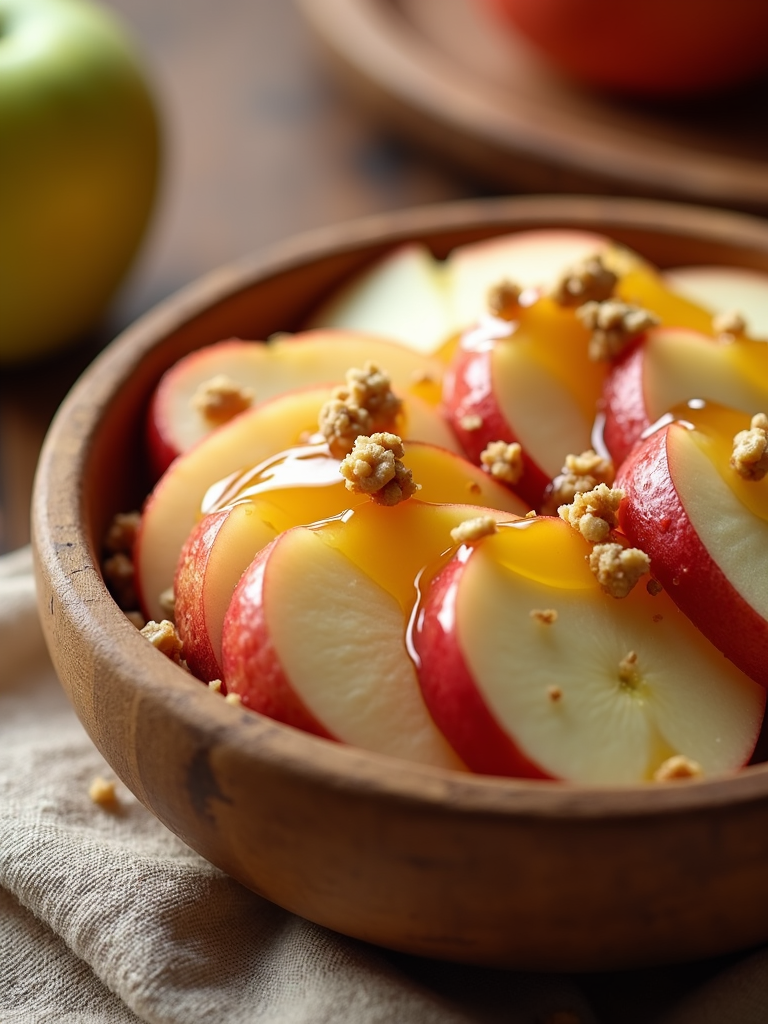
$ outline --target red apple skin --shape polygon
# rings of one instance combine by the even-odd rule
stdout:
[[[612,368],[605,382],[600,408],[604,416],[603,441],[616,466],[620,465],[634,448],[641,436],[651,425],[645,402],[643,380],[644,350],[642,345],[635,345],[622,354]]]
[[[222,671],[209,639],[204,617],[203,594],[207,561],[215,539],[228,517],[229,510],[225,509],[207,516],[191,533],[182,550],[176,575],[174,616],[177,630],[184,643],[184,657],[192,674],[206,682],[222,677]]]
[[[619,526],[632,544],[644,550],[650,557],[652,573],[680,609],[723,654],[756,682],[768,689],[768,624],[740,595],[714,561],[693,527],[675,487],[669,465],[668,442],[671,431],[688,429],[673,422],[659,429],[643,442],[619,469],[615,485],[626,493],[619,510]]]
[[[462,548],[431,582],[422,612],[418,617],[411,638],[418,657],[417,670],[423,697],[431,716],[450,744],[471,771],[493,775],[543,779],[553,778],[526,757],[498,723],[484,701],[468,669],[456,628],[456,598],[459,579],[473,548]]]
[[[313,715],[293,689],[284,671],[272,641],[265,617],[263,596],[265,576],[270,570],[269,564],[271,551],[280,541],[279,535],[274,541],[260,550],[236,587],[225,617],[224,633],[227,637],[223,655],[224,679],[228,693],[238,693],[244,706],[271,718],[326,739],[337,740]]]
[[[511,444],[520,440],[502,413],[493,388],[492,348],[482,349],[459,349],[454,356],[453,364],[444,379],[444,403],[447,417],[455,434],[471,461],[479,465],[481,453],[489,443],[501,440]],[[523,474],[513,489],[531,508],[538,508],[551,478],[526,453],[522,448]],[[483,424],[476,430],[468,430],[460,424],[466,415],[478,416]]]

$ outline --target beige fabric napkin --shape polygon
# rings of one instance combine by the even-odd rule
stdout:
[[[84,1024],[193,1024],[216,1021],[238,1024],[603,1024],[657,1021],[665,1008],[664,1024],[764,1024],[768,1019],[768,953],[741,960],[686,995],[653,999],[654,973],[583,978],[465,968],[386,953],[305,922],[250,893],[192,852],[141,806],[118,781],[113,809],[92,802],[88,788],[95,777],[115,778],[81,728],[58,685],[44,649],[36,614],[29,550],[0,558],[0,1020],[3,1024],[57,1022]]]

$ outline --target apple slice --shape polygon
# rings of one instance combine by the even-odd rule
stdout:
[[[457,329],[452,315],[444,264],[436,260],[426,246],[418,243],[407,243],[387,254],[334,293],[315,313],[310,322],[309,327],[329,327],[371,332],[398,339],[415,351],[427,354],[435,353]]]
[[[461,547],[429,587],[413,633],[422,690],[434,720],[470,769],[493,774],[556,778],[584,784],[629,784],[651,779],[664,762],[677,754],[697,763],[706,775],[734,770],[747,762],[760,731],[766,692],[724,659],[663,593],[653,597],[641,583],[622,601],[605,594],[587,567],[588,544],[560,519],[540,518],[504,526],[472,547]]]
[[[451,544],[450,530],[481,513],[503,520],[510,515],[472,506],[428,505],[412,498],[391,509],[366,502],[347,516],[311,529],[299,527],[284,532],[258,554],[238,583],[225,617],[222,642],[224,676],[228,690],[239,694],[245,706],[315,734],[417,762],[456,768],[463,766],[434,725],[421,698],[414,666],[406,646],[406,625],[416,597],[421,569]]]
[[[412,394],[434,405],[440,400],[441,361],[422,356],[398,343],[369,335],[338,330],[318,330],[279,338],[267,343],[230,339],[195,351],[180,360],[164,374],[155,391],[149,409],[147,430],[149,455],[158,478],[173,460],[221,425],[200,411],[195,400],[199,388],[220,375],[248,392],[243,404],[258,404],[297,388],[333,382],[343,382],[347,370],[370,361],[384,368],[390,377],[393,389],[402,395]]]
[[[648,330],[643,344],[632,349],[619,359],[606,381],[602,403],[604,417],[603,440],[617,466],[624,460],[645,431],[672,408],[691,399],[705,399],[751,413],[768,407],[768,346],[761,342],[741,338],[726,343],[691,330],[661,327]]]
[[[768,686],[768,481],[745,481],[729,464],[735,434],[749,426],[750,417],[711,403],[699,408],[676,409],[675,414],[681,416],[651,434],[622,467],[615,485],[624,489],[627,496],[620,509],[620,526],[632,542],[651,557],[652,571],[678,606],[726,657],[763,686]]]
[[[276,453],[293,446],[316,430],[318,411],[329,395],[329,388],[309,388],[282,395],[243,413],[221,427],[174,461],[156,485],[145,503],[134,556],[137,588],[142,608],[148,617],[156,619],[164,614],[159,595],[172,585],[177,561],[183,544],[199,516],[203,499],[211,485],[235,472],[259,464]],[[399,428],[402,438],[423,440],[457,451],[459,446],[439,411],[423,400],[414,395],[406,397]]]
[[[193,528],[182,549],[174,581],[176,625],[184,643],[184,656],[193,674],[206,681],[222,677],[221,634],[225,611],[238,580],[258,551],[286,528],[329,519],[369,500],[346,490],[339,469],[339,461],[330,457],[324,446],[307,446],[285,452],[244,474],[239,474],[207,499],[208,514]],[[523,516],[528,508],[508,489],[459,456],[434,446],[417,442],[407,444],[406,463],[422,486],[418,496],[425,502],[464,502],[468,501]],[[393,513],[388,522],[406,522],[402,513]],[[442,546],[447,546],[448,527],[444,527]],[[152,585],[162,589],[162,579]]]
[[[746,320],[748,336],[761,340],[768,340],[768,274],[741,267],[704,265],[680,267],[665,271],[663,275],[667,285],[684,297],[702,306],[714,315],[731,311],[738,311]]]
[[[595,410],[607,372],[605,365],[588,359],[588,334],[571,309],[564,309],[547,297],[522,308],[515,323],[491,318],[463,336],[444,381],[444,402],[448,419],[469,457],[476,461],[490,441],[520,442],[522,448],[524,471],[514,489],[534,507],[538,506],[548,482],[560,472],[566,455],[590,448]]]

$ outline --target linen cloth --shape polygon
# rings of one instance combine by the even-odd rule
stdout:
[[[35,1024],[51,1021],[82,1024],[210,1024],[473,1024],[764,1024],[768,1019],[768,950],[690,968],[596,976],[540,975],[462,967],[385,952],[303,921],[244,889],[186,847],[117,782],[115,804],[110,808],[93,803],[88,792],[94,777],[115,778],[82,729],[57,682],[46,653],[36,611],[30,552],[25,549],[0,558],[0,1021],[6,1024]]]

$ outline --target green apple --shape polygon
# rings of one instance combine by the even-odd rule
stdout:
[[[134,47],[126,32],[109,13],[87,0],[0,0],[0,323],[0,364],[18,362],[44,354],[73,340],[95,322],[122,279],[140,243],[155,197],[159,158],[159,133],[155,107]]]

